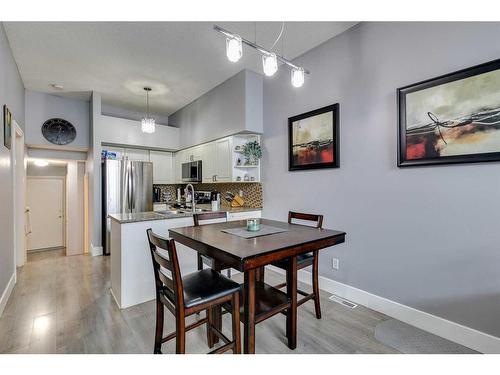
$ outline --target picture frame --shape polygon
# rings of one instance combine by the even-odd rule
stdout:
[[[3,112],[4,124],[3,128],[4,142],[4,146],[9,149],[11,149],[12,135],[12,115],[10,111],[7,106],[8,105],[4,105],[3,108]]]
[[[482,64],[403,87],[397,89],[398,115],[398,167],[405,167],[500,161],[500,59]]]
[[[335,103],[321,108],[288,118],[288,142],[289,164],[289,171],[310,170],[314,169],[335,168],[340,168],[340,130],[339,132],[340,123],[339,104]]]

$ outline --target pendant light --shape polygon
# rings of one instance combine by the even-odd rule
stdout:
[[[149,116],[149,92],[153,90],[149,87],[144,87],[145,92],[146,90],[147,100],[147,112],[146,117],[144,117],[141,121],[141,129],[143,133],[147,133],[150,134],[155,132],[155,119]]]
[[[226,38],[226,53],[228,60],[232,62],[236,62],[239,61],[242,56],[242,40],[240,36],[238,35],[234,35],[234,36]]]
[[[262,55],[263,69],[265,75],[269,77],[274,75],[277,71],[278,70],[277,57],[275,53],[270,53]]]
[[[296,68],[293,68],[291,71],[291,82],[293,86],[297,88],[301,87],[304,83],[304,69],[300,67]]]

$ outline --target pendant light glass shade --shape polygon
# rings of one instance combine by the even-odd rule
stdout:
[[[141,129],[143,133],[148,133],[150,134],[155,132],[155,119],[153,118],[143,118],[141,121]]]
[[[149,116],[149,93],[152,89],[148,87],[145,87],[144,90],[146,91],[147,95],[147,114],[141,121],[141,129],[143,133],[148,133],[150,134],[155,132],[155,119]]]
[[[299,67],[300,68],[293,68],[291,71],[291,82],[293,86],[297,88],[301,87],[304,83],[304,76],[305,74],[304,69]]]
[[[270,53],[268,54],[263,54],[262,58],[263,64],[263,70],[265,75],[268,76],[273,76],[276,72],[278,69],[276,53]]]
[[[236,62],[239,61],[242,56],[242,39],[238,35],[234,35],[236,36],[226,38],[226,53],[228,60],[232,62]]]

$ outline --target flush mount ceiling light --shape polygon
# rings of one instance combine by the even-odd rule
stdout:
[[[242,40],[240,36],[238,35],[233,35],[235,36],[226,38],[226,53],[228,60],[232,62],[236,62],[239,61],[242,56]]]
[[[146,90],[147,100],[147,112],[146,117],[144,117],[141,121],[141,129],[143,133],[148,133],[150,134],[155,132],[155,119],[149,116],[149,93],[152,89],[149,87],[144,87],[145,92]]]
[[[217,25],[214,25],[214,30],[226,36],[226,54],[230,62],[237,62],[242,57],[242,45],[244,44],[262,53],[263,69],[265,76],[271,76],[275,74],[278,69],[278,61],[292,69],[291,74],[291,82],[294,87],[299,87],[303,86],[305,74],[311,74],[308,70],[302,67],[296,65],[282,56],[264,48],[257,44],[241,37],[237,34],[231,32]],[[273,45],[272,50],[283,33],[283,25],[280,32],[280,33]]]
[[[49,165],[49,163],[45,160],[40,159],[36,159],[34,162],[34,166],[35,165],[39,167],[45,167]]]

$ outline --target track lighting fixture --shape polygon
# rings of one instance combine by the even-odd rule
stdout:
[[[291,82],[294,87],[299,87],[303,86],[305,78],[305,74],[311,74],[307,69],[298,66],[285,58],[250,41],[243,38],[237,34],[228,31],[217,25],[214,25],[214,30],[226,36],[226,54],[229,61],[236,62],[242,57],[242,46],[244,44],[258,51],[262,54],[263,69],[265,76],[273,76],[278,69],[278,61],[291,68]],[[283,26],[281,31],[272,48],[273,49],[283,32]]]

